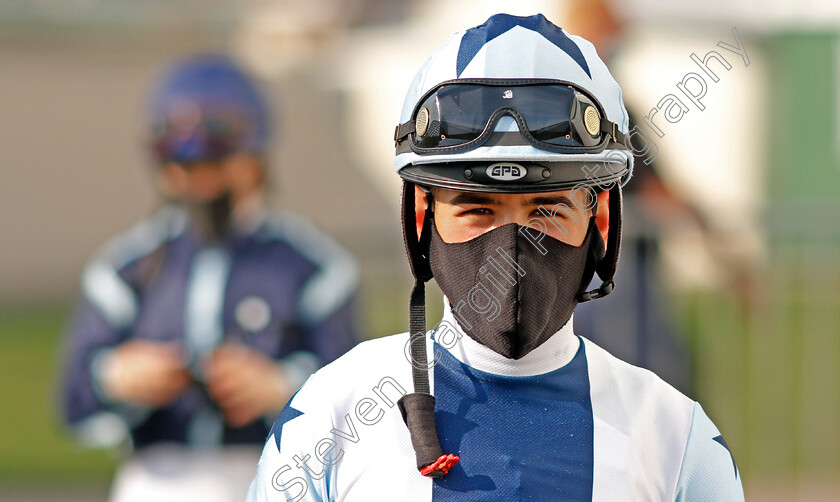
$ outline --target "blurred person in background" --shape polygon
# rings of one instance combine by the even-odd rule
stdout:
[[[336,243],[297,216],[266,209],[265,199],[270,111],[255,83],[225,55],[203,55],[187,58],[167,73],[151,98],[151,142],[158,165],[155,178],[166,203],[153,215],[108,242],[90,261],[83,272],[81,298],[69,330],[62,385],[64,418],[88,445],[116,445],[129,436],[134,451],[119,469],[110,494],[113,501],[225,501],[242,500],[269,428],[283,406],[311,374],[352,347],[358,339],[355,307],[359,277],[355,260]]]
[[[616,283],[623,285],[601,301],[584,303],[575,312],[575,331],[589,338],[626,362],[649,369],[683,392],[689,392],[690,364],[683,342],[672,323],[671,306],[666,300],[666,285],[659,273],[660,261],[659,250],[665,223],[690,218],[697,223],[702,223],[699,213],[663,183],[655,162],[656,152],[639,153],[644,139],[636,137],[634,175],[624,188],[624,211],[628,215],[623,231],[621,266],[616,273]],[[622,23],[605,0],[573,0],[568,7],[567,29],[592,42],[599,54],[608,64],[616,58],[619,50]],[[628,109],[630,117],[630,130],[634,131],[636,123],[633,109]]]

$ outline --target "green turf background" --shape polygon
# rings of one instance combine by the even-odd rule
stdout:
[[[0,408],[0,482],[35,484],[86,480],[104,482],[110,478],[117,456],[115,452],[87,450],[77,447],[59,421],[56,388],[61,336],[67,313],[67,308],[56,306],[0,310],[0,394],[2,401]]]

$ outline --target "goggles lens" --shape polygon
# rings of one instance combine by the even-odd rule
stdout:
[[[568,85],[559,83],[510,85],[502,83],[495,84],[456,83],[442,85],[428,95],[417,108],[414,114],[415,130],[412,139],[414,146],[424,150],[462,145],[487,136],[499,118],[505,115],[513,116],[519,123],[520,133],[528,139],[556,146],[573,147],[589,147],[597,145],[603,140],[600,128],[601,113],[592,99]]]
[[[209,160],[218,160],[234,152],[241,146],[243,134],[240,126],[235,121],[210,118],[194,123],[183,124],[173,120],[159,127],[155,132],[153,149],[156,155],[161,162],[173,161],[182,163]]]

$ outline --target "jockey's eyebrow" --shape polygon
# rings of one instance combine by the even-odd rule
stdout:
[[[473,193],[460,193],[452,199],[448,204],[457,205],[467,204],[490,205],[499,205],[499,201],[493,197],[488,195]]]
[[[570,209],[575,209],[576,207],[574,203],[565,195],[539,195],[524,201],[524,205],[529,206],[541,206],[552,207],[558,205],[558,204],[566,206]]]

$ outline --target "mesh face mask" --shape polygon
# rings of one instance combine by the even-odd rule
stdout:
[[[501,226],[463,243],[444,243],[433,225],[430,249],[430,264],[436,281],[449,300],[454,314],[460,326],[470,337],[507,358],[519,359],[543,343],[568,322],[578,302],[577,296],[588,284],[594,273],[590,255],[603,255],[603,244],[594,219],[590,218],[586,236],[581,246],[574,246],[551,237],[533,228],[512,224]]]

